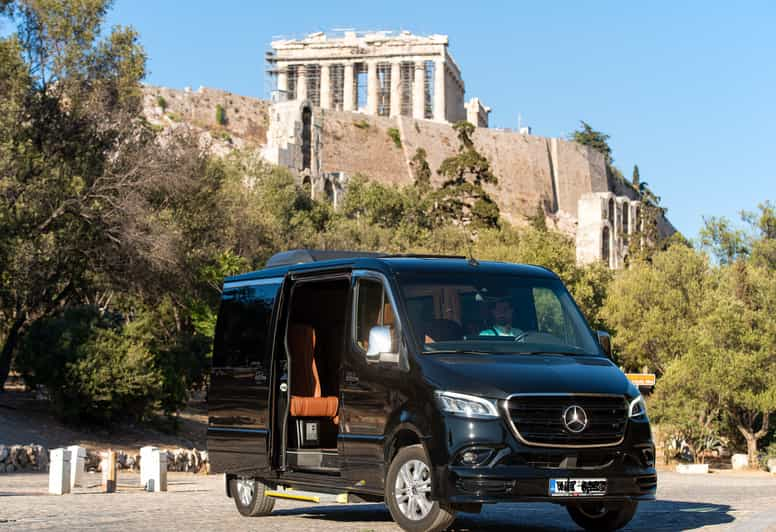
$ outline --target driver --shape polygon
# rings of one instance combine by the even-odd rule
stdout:
[[[506,298],[498,300],[491,305],[490,309],[490,313],[493,325],[483,330],[478,334],[481,336],[496,336],[517,337],[524,332],[520,329],[512,326],[513,310],[511,299]]]

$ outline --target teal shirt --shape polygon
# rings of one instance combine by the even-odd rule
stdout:
[[[484,330],[479,333],[480,336],[506,336],[515,337],[521,334],[523,331],[517,328],[511,327],[506,331],[504,327],[494,326]]]

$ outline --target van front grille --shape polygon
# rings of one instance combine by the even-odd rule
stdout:
[[[623,396],[573,395],[516,395],[509,398],[506,404],[510,421],[518,439],[527,444],[554,447],[592,447],[616,445],[622,442],[627,424],[628,406]],[[564,421],[564,413],[572,406],[580,407],[586,414],[587,423],[584,429],[575,433],[566,427]]]

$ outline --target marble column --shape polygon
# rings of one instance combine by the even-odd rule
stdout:
[[[308,98],[307,86],[306,65],[298,65],[297,68],[296,93],[296,100],[302,101]]]
[[[354,86],[354,63],[350,62],[344,64],[343,103],[343,111],[355,111],[354,96],[355,91]]]
[[[331,94],[330,71],[330,64],[320,64],[320,107],[323,109],[329,109],[331,106]]]
[[[401,87],[400,66],[400,62],[396,61],[391,64],[391,74],[390,97],[390,117],[396,117],[401,115]]]
[[[377,64],[374,60],[367,62],[367,113],[371,115],[378,115],[378,87],[377,68]]]
[[[434,70],[434,85],[433,108],[433,116],[435,121],[443,122],[446,121],[446,77],[445,72],[446,72],[444,60],[436,60]]]
[[[288,89],[288,80],[287,69],[286,65],[278,65],[277,70],[277,90],[285,95]]]
[[[413,91],[413,118],[418,119],[424,119],[425,99],[425,66],[424,61],[415,61]]]

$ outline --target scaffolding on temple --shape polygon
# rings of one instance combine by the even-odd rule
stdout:
[[[321,66],[317,64],[307,64],[306,67],[307,95],[307,99],[311,102],[314,107],[320,107],[321,101],[320,99],[321,95]]]
[[[413,97],[414,69],[414,63],[410,61],[405,61],[400,64],[400,115],[408,117],[412,117],[413,111],[413,105],[412,107]]]
[[[376,65],[377,81],[377,112],[378,116],[390,116],[391,104],[391,63],[379,63]]]
[[[332,109],[340,111],[344,109],[344,72],[345,68],[343,64],[332,64],[330,67],[330,92],[331,102],[330,104]]]

